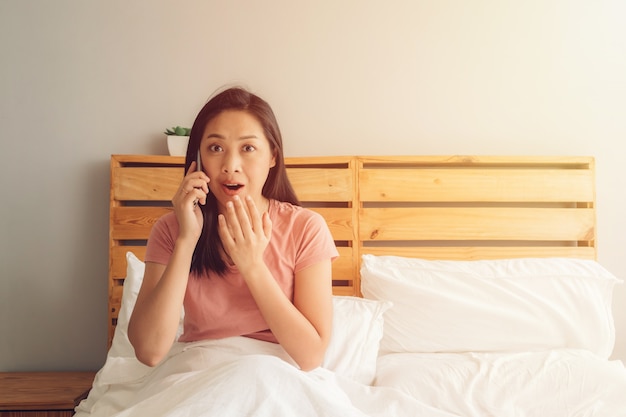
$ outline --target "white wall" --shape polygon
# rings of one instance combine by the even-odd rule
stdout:
[[[4,0],[0,2],[0,113],[2,124],[0,279],[0,370],[68,370],[97,369],[104,362],[106,339],[109,155],[115,153],[167,153],[162,130],[174,124],[189,124],[210,94],[225,83],[244,83],[272,103],[282,126],[288,156],[348,154],[471,154],[594,155],[597,159],[597,194],[600,262],[617,275],[626,279],[624,252],[626,244],[623,144],[626,136],[626,7],[622,1],[538,0],[423,0],[294,2],[287,0],[248,1],[82,0]],[[626,285],[620,286],[614,300],[618,338],[614,357],[626,360]]]

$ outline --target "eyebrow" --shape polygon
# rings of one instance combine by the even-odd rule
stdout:
[[[222,135],[215,133],[211,133],[213,134],[209,134],[206,138],[208,139],[215,138],[225,140],[226,138]],[[238,138],[238,140],[258,139],[259,139],[259,137],[255,135],[245,135]]]

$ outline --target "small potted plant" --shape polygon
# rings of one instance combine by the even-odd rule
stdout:
[[[185,156],[186,154],[191,129],[186,127],[176,126],[177,127],[167,128],[164,133],[167,135],[167,143],[169,154],[172,156]]]

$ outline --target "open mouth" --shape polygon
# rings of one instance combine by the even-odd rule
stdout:
[[[244,186],[240,184],[225,184],[225,187],[229,189],[230,190],[235,191]]]

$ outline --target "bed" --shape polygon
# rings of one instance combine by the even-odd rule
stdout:
[[[429,156],[348,156],[287,158],[288,174],[303,204],[325,216],[341,256],[333,264],[334,319],[332,339],[322,367],[307,373],[297,370],[279,346],[242,337],[186,344],[176,342],[166,360],[154,369],[138,363],[128,342],[126,327],[142,277],[146,238],[156,219],[171,209],[169,202],[182,177],[183,157],[116,155],[111,156],[109,299],[109,349],[105,364],[97,375],[89,396],[75,409],[79,417],[118,416],[388,416],[471,417],[548,416],[553,417],[626,416],[626,371],[621,361],[610,360],[615,336],[611,305],[613,287],[621,281],[597,263],[594,163],[593,157]]]

